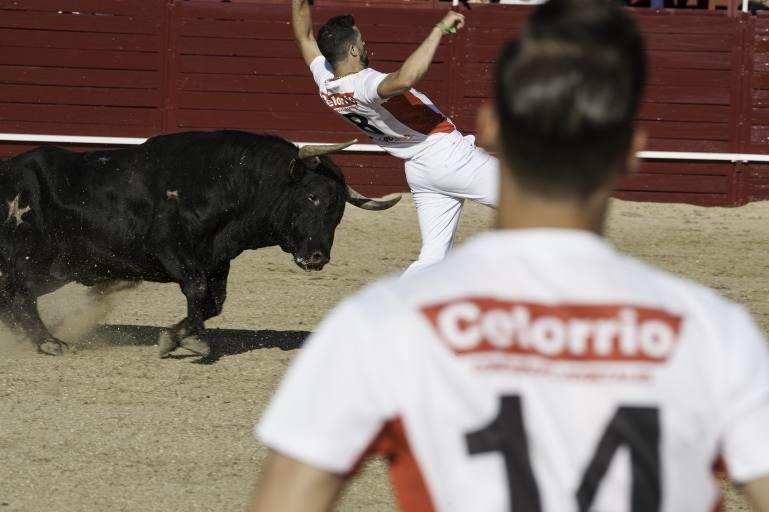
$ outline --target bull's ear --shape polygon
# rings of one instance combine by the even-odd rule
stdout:
[[[318,168],[321,162],[321,161],[319,156],[312,156],[314,157],[304,158],[303,160],[306,166],[309,170],[314,170]]]
[[[288,172],[290,177],[292,181],[301,181],[304,177],[306,173],[306,163],[302,159],[296,158],[290,161],[288,168]]]

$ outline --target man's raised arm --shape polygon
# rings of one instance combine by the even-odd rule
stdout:
[[[745,488],[752,501],[755,512],[769,512],[769,476],[764,477],[746,484]]]
[[[310,5],[308,0],[291,0],[292,26],[295,38],[299,46],[306,64],[309,66],[313,60],[321,54],[314,37],[311,18]]]

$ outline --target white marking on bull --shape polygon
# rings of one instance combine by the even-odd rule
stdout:
[[[179,200],[179,194],[178,190],[172,190],[174,191],[168,190],[166,193],[167,199],[172,199]]]
[[[32,209],[28,206],[24,207],[20,207],[20,192],[13,200],[7,202],[9,210],[7,219],[5,221],[6,224],[11,222],[12,218],[16,222],[16,226],[18,226],[24,222],[23,216]]]

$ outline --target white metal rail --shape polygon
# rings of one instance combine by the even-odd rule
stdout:
[[[0,133],[0,141],[14,142],[76,144],[127,145],[135,145],[143,143],[147,138],[123,137],[105,137],[31,134]],[[698,152],[642,151],[638,153],[639,158],[654,160],[684,160],[707,161],[748,162],[769,162],[769,154],[718,153]],[[370,144],[355,144],[344,150],[352,152],[385,152],[378,146]],[[318,143],[296,142],[298,146]]]

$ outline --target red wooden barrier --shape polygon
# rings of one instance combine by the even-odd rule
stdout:
[[[294,140],[329,142],[364,137],[325,107],[292,39],[287,0],[93,0],[0,0],[0,132],[117,136],[144,136],[179,130],[229,128],[275,133]],[[727,17],[724,11],[634,9],[645,34],[650,57],[649,86],[639,118],[653,150],[727,152],[762,152],[769,137],[769,71],[769,17]],[[467,29],[443,41],[431,70],[419,87],[467,133],[474,131],[476,109],[490,94],[492,64],[499,46],[515,36],[529,9],[517,6],[475,5],[468,17]],[[617,196],[642,200],[684,201],[699,204],[733,204],[769,197],[769,166],[738,166],[726,163],[668,161],[646,161],[640,173],[621,181]],[[371,54],[372,65],[385,72],[396,70],[450,4],[444,0],[326,0],[316,3],[313,13],[317,26],[333,14],[355,14]],[[383,154],[345,154],[338,157],[352,184],[371,194],[406,190],[401,162]],[[6,156],[30,146],[13,142],[0,145],[0,156]]]

